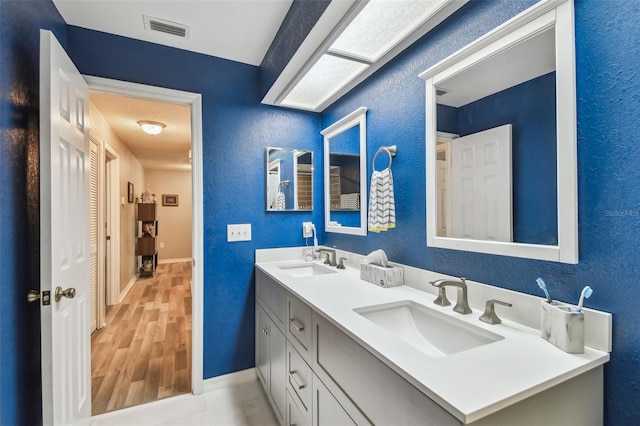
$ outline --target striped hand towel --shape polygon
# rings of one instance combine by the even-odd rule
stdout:
[[[395,206],[393,180],[391,168],[380,171],[373,171],[371,178],[369,209],[368,220],[368,227],[369,231],[376,232],[387,231],[395,226]]]

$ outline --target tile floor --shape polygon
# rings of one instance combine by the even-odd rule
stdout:
[[[244,383],[229,385],[207,391],[201,395],[182,395],[92,417],[90,426],[202,426],[208,425],[223,426],[276,426],[278,423],[272,412],[265,394],[257,380]]]

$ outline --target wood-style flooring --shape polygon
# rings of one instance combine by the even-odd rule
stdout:
[[[191,331],[192,325],[191,306],[191,262],[158,265],[156,276],[137,280],[121,304],[109,306],[106,312],[106,326],[92,334],[92,415],[99,414],[189,392],[191,388]]]

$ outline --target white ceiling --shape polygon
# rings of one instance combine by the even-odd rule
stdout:
[[[438,97],[437,103],[457,108],[485,97],[554,71],[556,67],[555,54],[555,30],[551,28],[543,32],[489,58],[438,84],[438,88],[445,90],[446,94]]]
[[[67,24],[205,54],[257,66],[261,63],[293,0],[59,0],[52,0]],[[100,93],[91,93],[91,100],[105,118],[114,131],[146,169],[190,169],[189,154],[191,137],[189,107],[145,101]],[[188,39],[145,29],[143,15],[190,27]],[[167,125],[160,135],[150,136],[142,132],[137,123],[141,120],[161,121]]]
[[[191,130],[190,107],[186,105],[176,105],[143,100],[104,93],[90,93],[90,100],[98,109],[118,137],[141,163],[145,169],[168,170],[191,170],[189,151],[191,147]],[[152,136],[143,132],[137,121],[160,121],[166,125],[165,129],[158,135]]]
[[[293,0],[136,0],[52,0],[67,24],[169,46],[254,65],[260,65]],[[186,39],[154,31],[146,31],[142,15],[146,15],[190,27],[190,38]]]

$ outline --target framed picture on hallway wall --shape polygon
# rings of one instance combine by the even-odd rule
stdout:
[[[128,183],[128,203],[133,203],[134,201],[134,187],[133,183],[129,182]]]
[[[162,205],[165,206],[178,206],[179,204],[178,199],[179,201],[179,196],[176,194],[163,194],[162,197]]]

